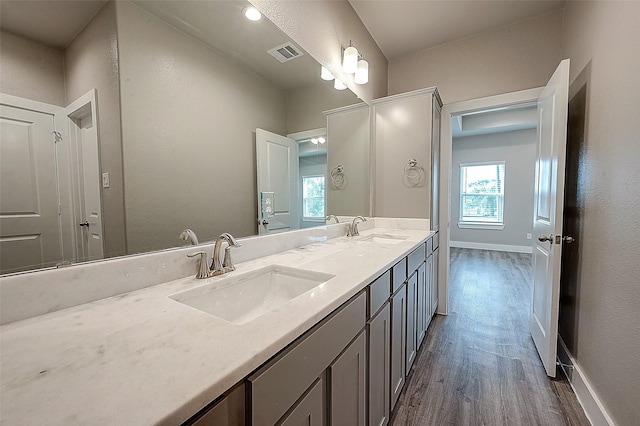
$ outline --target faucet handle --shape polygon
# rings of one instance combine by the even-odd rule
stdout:
[[[225,253],[223,261],[223,265],[222,265],[225,272],[228,272],[233,271],[236,269],[231,258],[231,252],[230,254],[231,249],[236,246],[230,245],[228,245],[225,249]]]
[[[196,274],[196,279],[204,279],[210,277],[210,273],[208,264],[207,253],[203,251],[198,251],[198,252],[187,254],[187,257],[195,257],[200,255],[199,265],[198,266],[198,270]]]

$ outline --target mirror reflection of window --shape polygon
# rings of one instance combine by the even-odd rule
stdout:
[[[326,215],[325,200],[325,175],[318,175],[314,176],[302,176],[303,188],[303,220],[323,221]]]

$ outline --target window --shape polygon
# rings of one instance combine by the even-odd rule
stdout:
[[[324,175],[316,175],[314,176],[302,176],[303,194],[303,220],[325,220],[325,179]]]
[[[488,228],[503,227],[504,194],[505,178],[505,163],[501,162],[489,163],[461,164],[460,186],[460,214],[459,227]]]

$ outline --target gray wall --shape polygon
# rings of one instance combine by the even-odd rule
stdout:
[[[251,73],[240,71],[229,62],[198,42],[128,2],[117,2],[116,7],[119,39],[121,99],[126,217],[128,252],[133,253],[177,245],[177,235],[185,228],[191,227],[203,242],[211,239],[223,232],[229,232],[238,237],[255,234],[257,205],[255,183],[255,127],[287,135],[285,95],[265,80]]]
[[[560,333],[581,368],[617,425],[640,424],[640,315],[640,268],[638,244],[640,240],[640,199],[638,193],[640,186],[640,144],[638,140],[640,133],[640,96],[640,59],[636,53],[640,44],[640,28],[637,22],[640,12],[640,2],[568,2],[565,14],[565,25],[563,33],[563,55],[571,59],[572,92],[586,83],[586,123],[578,161],[578,214],[581,225],[577,239],[578,281],[572,298],[561,303],[574,305],[568,316],[561,318]],[[571,328],[563,325],[568,321],[572,324]]]
[[[64,86],[64,54],[62,50],[48,47],[5,31],[0,31],[0,92],[20,97],[60,106],[66,106]]]
[[[333,81],[324,81],[319,79],[317,83],[300,89],[288,91],[286,95],[287,127],[287,133],[293,133],[327,127],[326,115],[322,112],[329,110],[362,102],[349,90],[340,91],[333,89]]]
[[[389,84],[391,94],[436,85],[447,103],[545,85],[562,58],[571,58],[571,80],[575,82],[587,70],[587,120],[583,150],[580,154],[579,200],[582,229],[578,238],[578,284],[571,302],[574,306],[570,313],[573,318],[561,318],[560,335],[572,343],[569,349],[616,424],[630,425],[639,423],[640,411],[636,396],[640,394],[640,310],[637,303],[640,299],[638,248],[640,237],[640,198],[634,196],[640,187],[640,168],[636,165],[640,154],[640,121],[637,116],[640,109],[640,58],[633,54],[640,43],[640,28],[636,22],[640,12],[640,2],[568,2],[563,15],[556,13],[390,61]],[[570,330],[561,323],[569,320],[574,326]]]
[[[118,47],[115,8],[114,2],[108,2],[65,50],[66,103],[69,104],[90,90],[95,88],[97,92],[97,101],[101,172],[110,172],[110,188],[102,188],[102,200],[105,255],[111,257],[126,254],[122,157],[120,103],[118,64]]]
[[[427,87],[437,86],[445,104],[454,102],[541,86],[546,83],[561,59],[562,11],[557,11],[526,21],[439,46],[420,52],[393,59],[389,63],[389,95]]]
[[[451,195],[451,220],[450,237],[451,241],[521,246],[531,246],[531,241],[526,239],[526,234],[532,232],[534,177],[536,129],[526,130],[486,135],[457,138],[453,140]],[[460,208],[460,163],[505,161],[504,229],[462,229],[457,226]]]
[[[251,0],[252,4],[262,11],[270,20],[320,63],[327,67],[335,76],[339,76],[346,85],[365,102],[385,96],[387,92],[388,62],[371,35],[351,6],[347,1],[292,1],[270,0]],[[346,47],[350,39],[369,62],[369,83],[365,85],[354,84],[352,75],[345,75],[340,68],[342,48]]]

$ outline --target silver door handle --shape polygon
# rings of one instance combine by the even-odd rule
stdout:
[[[575,240],[573,237],[569,236],[564,236],[562,240],[568,244],[570,244],[576,241]]]
[[[543,234],[538,236],[538,240],[541,242],[548,242],[546,241],[552,242],[553,240],[553,234],[548,235],[546,235]]]
[[[81,223],[80,222],[79,226],[84,227],[89,227],[90,225],[88,221],[86,221]]]
[[[262,225],[267,225],[270,223],[266,220],[262,220]]]

